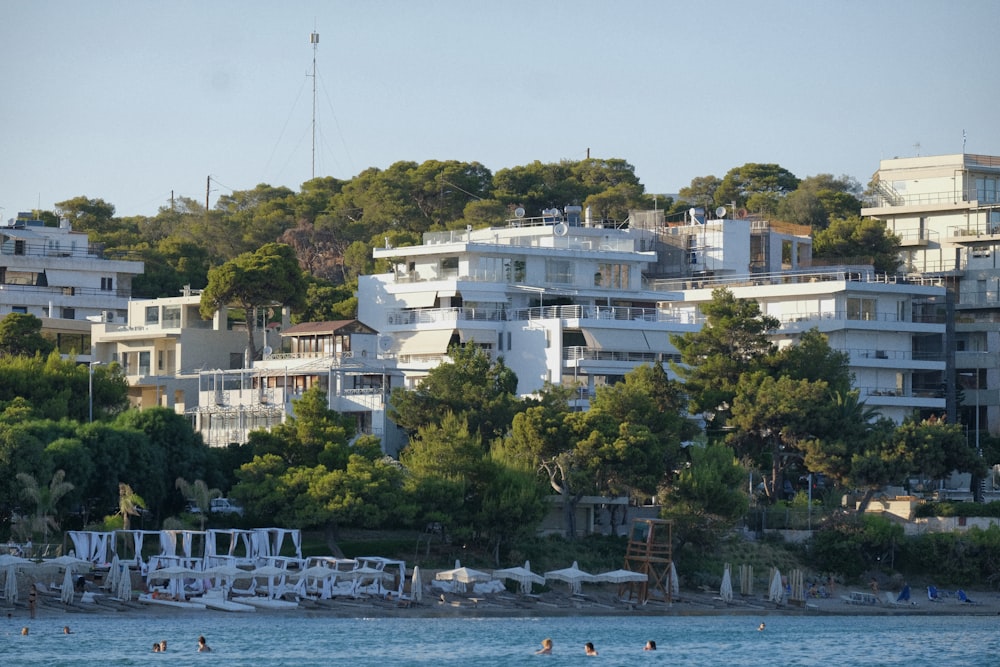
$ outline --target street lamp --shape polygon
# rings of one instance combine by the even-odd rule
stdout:
[[[94,366],[100,365],[103,363],[99,361],[91,361],[88,365],[88,384],[89,422],[93,422],[93,384]]]

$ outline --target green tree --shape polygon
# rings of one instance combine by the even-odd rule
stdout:
[[[140,514],[140,510],[145,507],[145,502],[142,497],[135,493],[129,485],[124,483],[119,483],[118,506],[118,511],[117,515],[122,517],[124,531],[130,529],[130,518]]]
[[[687,202],[691,205],[704,207],[707,210],[715,205],[716,198],[715,193],[722,184],[722,180],[712,174],[707,176],[693,178],[690,184],[680,189],[678,193],[679,199]]]
[[[680,377],[691,400],[690,412],[697,413],[708,411],[714,414],[716,427],[722,427],[736,393],[736,385],[743,373],[757,369],[775,349],[768,336],[781,325],[777,319],[762,313],[759,304],[753,300],[738,299],[727,288],[716,288],[712,294],[712,300],[699,306],[707,321],[699,331],[671,337],[672,342],[680,352],[683,365],[671,364],[672,369]]]
[[[876,271],[893,274],[897,271],[900,264],[899,252],[901,240],[887,231],[884,221],[869,219],[853,216],[848,218],[831,220],[828,228],[814,234],[813,245],[813,257],[819,259],[837,260],[847,263],[871,263]]]
[[[49,530],[59,530],[59,504],[63,497],[73,489],[73,485],[65,480],[65,472],[61,470],[56,470],[47,487],[40,486],[35,477],[26,473],[17,473],[17,479],[21,486],[21,495],[33,508],[33,514],[29,523],[33,534],[41,534],[44,542],[48,542]]]
[[[487,352],[475,345],[454,346],[449,349],[450,362],[442,363],[430,370],[416,389],[393,388],[390,399],[389,416],[398,425],[413,434],[422,426],[436,423],[442,414],[449,412],[467,420],[470,430],[479,434],[483,442],[490,442],[506,432],[521,402],[516,398],[517,377],[504,363],[502,357],[492,360]]]
[[[257,319],[256,315],[259,308],[274,305],[286,305],[295,310],[302,308],[306,286],[304,278],[293,251],[288,245],[268,243],[254,252],[241,255],[209,272],[208,284],[201,297],[201,312],[204,317],[210,317],[223,306],[234,303],[241,307],[247,315],[248,349],[253,360],[258,358],[255,335]]]
[[[777,213],[781,219],[794,223],[811,226],[816,231],[825,229],[831,219],[846,218],[859,215],[862,203],[860,199],[861,189],[860,185],[853,177],[845,176],[835,178],[829,174],[820,174],[802,179],[796,189],[781,200]]]
[[[747,163],[742,166],[731,169],[724,177],[715,192],[715,204],[721,206],[729,206],[734,201],[737,207],[744,207],[755,213],[772,214],[777,212],[780,201],[799,186],[799,181],[792,173],[776,164]]]
[[[709,443],[706,447],[694,446],[690,448],[691,464],[680,471],[675,481],[664,494],[663,503],[667,509],[665,513],[668,517],[687,514],[715,524],[729,526],[747,511],[748,497],[744,491],[747,472],[737,459],[732,449],[720,443]]]
[[[31,314],[17,313],[10,313],[0,320],[0,356],[33,356],[37,353],[47,357],[55,347],[54,343],[42,335],[42,323],[40,319]]]

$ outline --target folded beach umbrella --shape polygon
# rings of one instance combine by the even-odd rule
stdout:
[[[421,574],[419,566],[414,566],[411,581],[411,598],[417,602],[421,602],[422,598],[422,583]]]
[[[4,600],[12,604],[16,603],[18,599],[17,566],[12,564],[5,567],[5,581]]]
[[[784,587],[780,572],[776,567],[771,580],[769,591],[769,600],[781,605],[784,595]]]
[[[121,600],[126,601],[131,600],[132,592],[131,572],[127,562],[122,562],[120,566],[116,591],[116,597]]]
[[[720,596],[724,602],[730,603],[733,598],[733,590],[731,578],[731,568],[729,563],[726,563],[724,567],[724,571],[720,588]]]
[[[66,567],[62,584],[62,588],[60,598],[62,602],[68,604],[73,602],[74,596],[74,592],[73,571],[72,567]]]

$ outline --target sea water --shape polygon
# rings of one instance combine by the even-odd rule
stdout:
[[[836,665],[852,666],[895,665],[910,667],[947,665],[951,667],[997,664],[1000,657],[999,617],[973,616],[706,616],[530,618],[504,619],[443,618],[384,618],[356,619],[264,613],[240,615],[207,612],[203,614],[145,616],[140,613],[48,617],[32,621],[8,618],[0,630],[0,667],[42,666],[153,665],[301,666],[488,665],[577,665],[584,656],[584,642],[594,642],[603,665],[658,664],[671,667]],[[533,655],[547,636],[555,642],[552,656]],[[197,636],[205,635],[213,652],[197,654]],[[167,640],[167,654],[152,653],[152,643]],[[657,652],[642,651],[647,639],[657,641]],[[28,637],[18,634],[25,623],[31,628]],[[73,633],[64,635],[62,629],[68,622]],[[761,621],[767,623],[764,631],[757,630]]]

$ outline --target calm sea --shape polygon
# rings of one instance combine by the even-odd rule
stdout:
[[[25,665],[81,667],[104,665],[176,665],[223,664],[228,666],[411,665],[577,665],[583,657],[583,644],[591,640],[600,652],[598,659],[609,665],[659,664],[680,667],[709,665],[745,666],[843,665],[853,667],[882,665],[955,667],[996,664],[1000,661],[1000,617],[805,617],[783,616],[530,618],[526,619],[346,619],[269,614],[231,615],[209,612],[203,615],[145,617],[137,612],[115,616],[67,616],[30,622],[31,634],[25,638],[17,633],[25,620],[5,620],[0,638],[0,666],[13,667]],[[554,639],[554,655],[538,657],[533,654],[545,636]],[[197,635],[205,635],[214,652],[197,654]],[[161,639],[168,640],[168,654],[151,653],[152,642]],[[649,638],[658,642],[656,653],[641,650]],[[72,635],[61,634],[65,623],[71,624]],[[765,620],[766,630],[759,633],[757,625]]]

